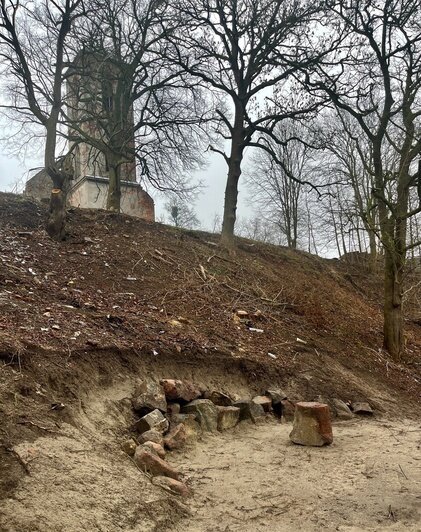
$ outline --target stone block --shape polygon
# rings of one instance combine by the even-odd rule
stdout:
[[[217,406],[213,404],[211,400],[205,399],[197,399],[181,408],[182,413],[190,414],[194,414],[197,421],[203,430],[213,432],[217,431],[218,415],[218,411]]]
[[[290,434],[291,441],[297,444],[309,446],[321,446],[332,443],[333,437],[329,406],[325,404],[314,402],[298,402],[296,405],[293,429]]]
[[[160,410],[161,412],[165,413],[167,409],[166,397],[162,388],[159,384],[152,382],[145,382],[140,383],[136,388],[132,400],[132,405],[134,410],[139,414],[144,415],[156,409]]]
[[[232,428],[238,424],[240,416],[240,408],[231,406],[217,406],[218,412],[218,423],[217,427],[219,431],[226,430]]]
[[[158,409],[157,409],[144,416],[135,423],[136,430],[141,434],[145,432],[153,429],[163,433],[167,431],[169,427],[169,422]]]
[[[164,390],[165,396],[168,401],[173,401],[183,403],[187,403],[200,397],[202,392],[192,383],[188,381],[184,381],[171,379],[164,379],[160,381],[160,383]]]
[[[264,411],[266,412],[270,412],[272,408],[272,400],[267,396],[257,396],[252,399],[252,401],[256,404],[261,405]]]
[[[262,406],[248,399],[241,399],[233,403],[233,406],[240,409],[240,421],[250,419],[255,423],[258,419],[264,416],[264,411]]]

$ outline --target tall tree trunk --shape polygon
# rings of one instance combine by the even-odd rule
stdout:
[[[121,209],[121,187],[120,170],[120,166],[119,162],[115,157],[111,155],[107,155],[108,171],[109,183],[107,201],[107,210],[119,213]]]
[[[370,269],[371,272],[375,273],[377,270],[377,249],[376,236],[373,230],[368,229],[370,257],[369,265]]]
[[[392,251],[386,249],[385,259],[384,296],[384,346],[395,360],[400,360],[402,355],[404,346],[402,301],[403,291],[403,271],[402,258]]]
[[[46,225],[47,234],[54,240],[61,241],[65,239],[66,213],[66,203],[67,181],[66,174],[58,168],[55,156],[56,142],[56,128],[57,116],[50,117],[50,122],[47,126],[47,132],[45,149],[44,154],[44,161],[45,169],[52,180],[53,187],[51,192],[49,209],[49,213]]]
[[[244,115],[241,107],[238,103],[236,107],[233,131],[232,130],[231,151],[230,156],[228,159],[228,174],[225,192],[224,212],[221,239],[221,245],[228,247],[232,247],[234,238],[234,230],[236,218],[236,214],[238,194],[238,184],[241,173],[241,164],[243,156],[244,144]]]

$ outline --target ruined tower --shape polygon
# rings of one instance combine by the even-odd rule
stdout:
[[[69,205],[83,208],[106,209],[109,179],[109,171],[106,154],[107,150],[123,154],[123,161],[118,168],[121,186],[121,212],[149,220],[154,220],[154,203],[152,199],[136,180],[136,169],[133,107],[121,97],[121,86],[124,74],[108,56],[91,52],[83,52],[77,56],[67,72],[66,95],[66,112],[69,125],[68,158],[72,167],[72,178],[69,184],[67,197]],[[48,178],[43,170],[28,181],[26,188],[27,194],[40,199],[49,194]]]

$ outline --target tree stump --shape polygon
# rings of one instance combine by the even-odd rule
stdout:
[[[333,440],[333,436],[331,422],[329,406],[326,404],[315,402],[297,402],[296,406],[293,427],[290,437],[291,441],[297,444],[309,446],[321,446],[331,444]]]
[[[51,194],[49,216],[46,226],[46,231],[51,238],[58,241],[64,240],[65,234],[65,226],[66,210],[65,211],[66,200],[65,195],[62,189],[52,188]]]

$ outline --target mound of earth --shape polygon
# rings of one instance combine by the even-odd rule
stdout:
[[[46,207],[12,194],[0,194],[0,497],[6,498],[10,520],[16,500],[27,508],[28,484],[48,489],[48,501],[54,508],[61,494],[63,476],[52,472],[68,467],[69,485],[66,489],[80,497],[68,506],[68,516],[75,515],[92,530],[169,530],[186,517],[187,507],[140,478],[133,484],[125,458],[116,458],[118,443],[125,434],[124,403],[138,379],[188,378],[204,388],[213,388],[239,396],[257,394],[269,388],[281,387],[291,400],[337,399],[369,402],[379,416],[419,417],[421,370],[421,335],[419,299],[415,297],[407,317],[406,359],[396,364],[382,349],[381,280],[358,265],[323,259],[304,252],[238,239],[236,253],[228,254],[217,246],[217,235],[182,230],[102,211],[71,210],[68,214],[68,237],[64,243],[52,242],[43,231]],[[57,530],[61,525],[41,512],[38,520],[28,511],[17,524],[10,521],[9,530]],[[103,513],[88,518],[88,505],[83,508],[77,501],[89,493],[99,470],[105,475],[90,495],[97,500],[105,496]],[[144,492],[119,523],[120,505]],[[107,492],[121,469],[126,483]],[[65,530],[85,530],[69,524]]]

